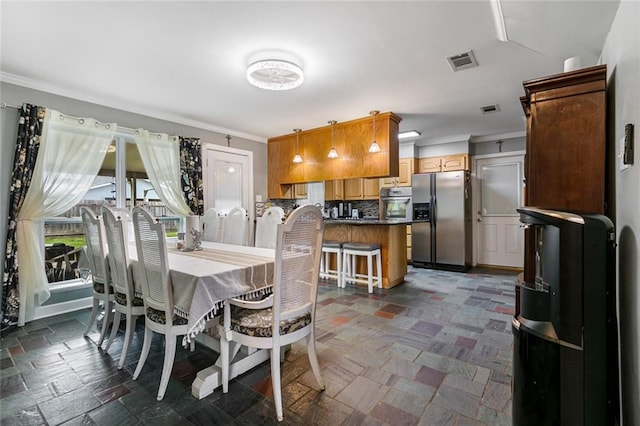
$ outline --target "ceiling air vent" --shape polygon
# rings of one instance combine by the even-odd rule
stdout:
[[[494,113],[500,111],[499,105],[495,104],[497,105],[490,105],[481,107],[481,110],[483,114],[489,114]]]
[[[447,58],[448,61],[453,70],[456,71],[471,68],[478,66],[478,64],[474,56],[472,51],[467,52],[452,56]]]

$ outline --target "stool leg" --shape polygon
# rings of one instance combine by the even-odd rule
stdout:
[[[342,266],[341,251],[340,249],[336,255],[337,270],[336,272],[337,280],[337,284],[338,288],[344,288],[344,284],[342,278]]]
[[[373,257],[371,253],[370,252],[367,256],[367,267],[368,287],[368,293],[373,293],[373,261]]]
[[[325,273],[325,262],[326,252],[322,251],[324,252],[321,252],[320,261],[320,272],[319,274],[320,278],[326,278]]]
[[[377,260],[376,264],[376,268],[378,283],[378,288],[382,289],[382,274],[381,257],[381,253],[380,251],[376,254]]]

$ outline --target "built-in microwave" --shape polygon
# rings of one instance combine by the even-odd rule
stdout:
[[[380,190],[379,209],[379,217],[383,220],[412,220],[413,216],[413,212],[411,191],[411,187],[393,187],[391,188],[383,188]]]

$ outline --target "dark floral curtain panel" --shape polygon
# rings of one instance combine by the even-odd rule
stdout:
[[[39,149],[41,132],[46,108],[27,104],[23,104],[20,112],[17,135],[17,139],[9,197],[6,252],[4,258],[4,269],[2,293],[2,329],[17,324],[19,312],[18,269],[17,255],[18,249],[16,242],[16,220],[29,188]]]
[[[180,175],[184,198],[193,215],[200,216],[204,214],[203,187],[202,164],[202,145],[200,139],[196,138],[186,138],[179,136],[180,164]]]

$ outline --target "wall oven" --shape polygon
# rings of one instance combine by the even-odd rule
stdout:
[[[379,209],[379,216],[381,220],[413,220],[412,192],[411,187],[392,187],[390,188],[383,188],[380,190]]]

